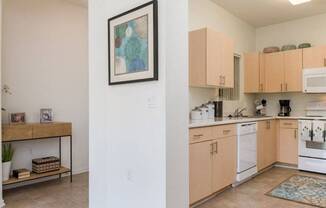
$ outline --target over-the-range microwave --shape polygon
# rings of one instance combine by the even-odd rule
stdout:
[[[324,68],[318,68],[304,69],[303,72],[303,92],[306,93],[326,93],[326,67]]]

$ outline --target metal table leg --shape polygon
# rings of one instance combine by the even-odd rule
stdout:
[[[72,167],[73,169],[72,162],[72,135],[70,135],[70,181],[72,184]]]

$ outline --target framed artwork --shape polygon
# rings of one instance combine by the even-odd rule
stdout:
[[[40,122],[43,123],[48,123],[53,122],[53,114],[52,109],[40,109]]]
[[[108,21],[108,26],[109,58],[109,85],[122,84],[136,82],[140,82],[158,80],[158,11],[157,0],[155,0],[111,18]]]
[[[10,116],[10,123],[13,124],[24,124],[25,122],[25,113],[11,113]]]

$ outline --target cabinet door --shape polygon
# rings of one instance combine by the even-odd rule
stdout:
[[[280,128],[279,148],[279,162],[291,164],[298,164],[298,146],[297,133],[297,129],[285,128]]]
[[[189,145],[189,170],[190,200],[190,204],[191,204],[205,197],[209,196],[212,192],[212,182],[211,184],[212,176],[212,141],[197,143]]]
[[[320,46],[316,47],[308,48],[303,49],[303,68],[312,68],[325,67],[326,65],[326,46]]]
[[[223,78],[222,67],[223,58],[222,53],[223,55],[223,49],[222,38],[221,34],[210,29],[207,29],[207,44],[206,42],[207,48],[206,54],[207,56],[207,70],[206,75],[207,85],[212,86],[222,86],[223,84]]]
[[[283,90],[287,92],[301,92],[302,90],[302,49],[297,49],[299,50],[293,50],[284,52],[284,85],[285,85]]]
[[[222,66],[221,71],[222,69],[223,83],[223,87],[228,88],[234,88],[234,43],[232,39],[224,35],[222,35],[223,52],[222,53]]]
[[[244,67],[245,81],[245,85],[244,89],[245,93],[255,93],[260,91],[261,90],[260,79],[260,63],[259,58],[260,60],[260,54],[258,53],[248,53],[244,55]]]
[[[258,170],[261,170],[271,165],[276,162],[277,155],[276,148],[276,122],[272,120],[267,120],[269,121],[262,121],[258,122],[257,141],[257,164]]]
[[[237,153],[237,148],[236,135],[231,137],[227,137],[219,139],[213,141],[213,169],[212,173],[213,175],[212,180],[213,188],[212,192],[216,192],[230,185],[235,181],[236,175]]]
[[[283,91],[284,68],[284,57],[282,51],[278,53],[264,54],[264,59],[265,79],[265,92],[279,92]]]
[[[267,167],[273,164],[277,161],[277,147],[276,128],[276,121],[272,120],[268,121],[267,122],[267,130],[268,134],[267,135],[267,139],[265,139],[264,146],[264,161],[265,167]]]
[[[206,37],[207,31],[204,29],[200,29],[202,30],[198,30],[189,32],[189,85],[193,87],[203,87],[207,86],[206,77]]]

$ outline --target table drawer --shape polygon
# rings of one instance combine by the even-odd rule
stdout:
[[[297,120],[280,120],[280,128],[287,128],[294,129],[298,128],[298,124]]]
[[[212,140],[212,127],[206,127],[204,128],[194,128],[189,130],[189,142],[191,143],[195,143],[205,141]]]
[[[17,124],[15,125],[3,125],[2,128],[2,141],[11,141],[27,139],[32,138],[33,126],[31,125],[21,124],[23,125]]]
[[[236,125],[232,124],[233,125],[223,125],[212,127],[212,133],[214,138],[222,138],[231,136],[235,136],[237,134]]]
[[[35,124],[33,127],[33,138],[56,137],[59,136],[67,136],[72,134],[72,127],[71,123],[48,123],[46,124]]]

